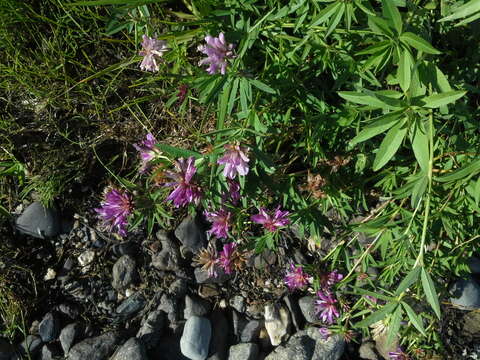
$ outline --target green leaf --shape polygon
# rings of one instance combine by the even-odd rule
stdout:
[[[404,126],[404,122],[401,122],[389,130],[387,134],[383,140],[377,152],[373,165],[373,170],[377,171],[383,167],[395,154],[398,150],[407,132],[408,128]]]
[[[377,53],[381,52],[385,49],[391,46],[392,42],[389,40],[385,40],[372,45],[365,49],[356,53],[356,55],[374,54]]]
[[[219,97],[218,105],[218,109],[217,124],[216,128],[220,130],[224,128],[225,119],[227,114],[228,103],[232,86],[232,82],[230,78],[225,84]]]
[[[373,313],[361,321],[355,324],[354,327],[367,327],[372,324],[378,321],[383,320],[386,316],[394,311],[398,305],[398,303],[392,302],[385,305],[379,310]]]
[[[388,346],[392,344],[399,331],[401,323],[403,310],[401,306],[398,306],[393,314],[391,321],[389,325],[389,329],[386,341],[386,345]]]
[[[438,297],[435,288],[434,284],[430,276],[425,269],[426,268],[422,268],[421,276],[422,282],[422,284],[427,300],[435,313],[439,319],[441,318],[440,307]]]
[[[421,99],[425,107],[432,108],[437,108],[442,106],[454,102],[465,95],[468,92],[464,91],[456,90],[458,91],[451,91],[438,94],[431,95],[427,97]]]
[[[407,314],[411,322],[415,327],[422,335],[426,336],[425,330],[422,321],[421,316],[416,314],[412,308],[407,304],[407,303],[403,302],[401,303]]]
[[[167,144],[157,143],[156,145],[159,150],[166,153],[175,158],[182,158],[180,157],[187,158],[191,156],[195,158],[201,158],[202,156],[201,154],[193,151],[179,148],[168,145]]]
[[[394,108],[394,104],[386,103],[394,100],[396,99],[390,99],[384,96],[381,100],[378,96],[376,96],[374,92],[370,92],[369,94],[360,92],[350,91],[342,91],[337,94],[346,100],[359,104],[372,106],[374,108],[385,108],[389,109]]]
[[[417,35],[410,32],[405,32],[400,36],[400,40],[420,51],[430,54],[441,54],[441,52],[435,49],[432,45],[422,38]]]
[[[92,0],[90,1],[80,1],[72,3],[67,3],[66,6],[90,6],[113,5],[126,5],[130,7],[136,7],[147,4],[151,3],[155,3],[166,2],[170,0]]]
[[[398,296],[402,293],[414,283],[417,281],[420,274],[421,267],[418,266],[413,268],[401,282],[397,288],[396,292],[395,290],[395,295]]]
[[[410,133],[411,142],[415,157],[421,168],[424,172],[428,172],[429,160],[430,156],[429,151],[429,142],[426,129],[425,128],[424,121],[420,120],[416,122],[415,126],[412,126]]]
[[[373,119],[371,123],[364,128],[357,136],[352,139],[350,143],[353,146],[359,143],[367,140],[375,136],[380,134],[389,129],[400,121],[399,118],[404,114],[405,110],[398,110],[378,117]]]
[[[428,183],[428,179],[427,172],[422,171],[421,173],[420,171],[420,176],[415,182],[415,184],[412,189],[411,200],[411,204],[412,208],[417,208],[427,188]]]
[[[401,15],[394,3],[393,0],[382,0],[382,3],[385,14],[388,19],[391,20],[398,34],[402,34],[402,25],[403,27]]]
[[[476,182],[474,189],[474,199],[476,204],[479,205],[480,199],[480,177],[479,177]]]
[[[326,7],[321,11],[320,12],[310,25],[310,27],[316,26],[323,23],[324,22],[329,18],[336,12],[338,7],[342,6],[341,2],[334,2]]]
[[[325,35],[325,37],[328,37],[331,33],[336,28],[342,17],[345,11],[345,4],[343,3],[341,3],[341,5],[339,9],[337,11],[335,15],[331,21],[327,29],[327,31]]]
[[[401,52],[401,56],[399,60],[399,64],[398,68],[397,77],[401,88],[405,93],[409,89],[411,81],[411,69],[413,65],[413,60],[408,50],[404,50]]]
[[[455,20],[464,17],[469,16],[475,13],[480,10],[480,0],[473,0],[456,9],[453,14],[450,15],[441,19],[440,22]]]
[[[353,286],[352,285],[353,292],[349,292],[347,293],[355,294],[366,295],[374,297],[381,300],[387,301],[391,301],[395,300],[391,297],[385,295],[370,291],[364,289],[359,287]]]
[[[466,177],[471,175],[475,175],[476,173],[480,171],[480,159],[475,161],[474,161],[469,164],[466,166],[450,174],[434,179],[437,181],[442,182],[446,182],[455,181]]]
[[[258,80],[250,80],[250,83],[257,88],[262,91],[272,94],[276,94],[276,91],[272,88],[264,83]]]
[[[371,30],[376,33],[392,38],[394,37],[394,34],[387,21],[377,16],[368,16],[368,24]]]

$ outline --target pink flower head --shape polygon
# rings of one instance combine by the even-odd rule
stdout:
[[[343,279],[343,274],[339,273],[337,269],[333,271],[328,273],[325,273],[321,274],[320,279],[320,285],[323,291],[329,292],[332,286],[337,283]]]
[[[232,263],[237,244],[233,242],[227,244],[225,244],[217,260],[217,264],[224,270],[226,274],[231,274],[233,270],[232,267]]]
[[[180,207],[192,202],[198,202],[202,194],[200,187],[193,182],[192,179],[197,170],[194,164],[195,158],[190,156],[187,160],[181,158],[174,162],[177,172],[168,171],[164,174],[175,181],[167,183],[163,186],[171,186],[175,187],[174,189],[167,198],[167,201],[172,201],[175,207]]]
[[[299,289],[309,284],[309,278],[308,274],[304,273],[302,266],[296,266],[291,262],[290,268],[286,273],[284,280],[285,283],[291,291],[292,290]]]
[[[235,57],[233,53],[234,44],[227,44],[223,33],[220,33],[218,37],[213,37],[209,35],[206,36],[205,39],[206,44],[198,46],[198,50],[207,56],[207,58],[203,59],[199,62],[199,65],[209,65],[207,72],[212,75],[219,72],[223,75],[225,75],[227,66],[227,60]]]
[[[239,183],[235,181],[228,178],[227,177],[227,182],[229,186],[229,188],[228,192],[224,198],[225,201],[225,197],[229,197],[233,205],[237,205],[240,199],[240,187]]]
[[[145,139],[139,144],[132,144],[139,153],[141,159],[142,165],[139,171],[141,173],[145,173],[148,168],[148,164],[159,152],[155,146],[156,140],[152,134],[148,132]]]
[[[281,211],[278,205],[273,216],[269,215],[264,207],[259,209],[259,214],[251,216],[251,220],[256,223],[261,224],[268,230],[271,232],[275,231],[280,227],[288,225],[290,221],[287,217],[290,213],[287,211]]]
[[[237,173],[243,176],[247,175],[249,171],[249,165],[248,167],[249,158],[245,155],[248,149],[239,145],[225,145],[226,152],[225,152],[224,156],[217,160],[217,164],[224,164],[225,166],[223,172],[224,176],[229,179],[234,179]]]
[[[164,55],[162,54],[168,51],[168,50],[166,41],[160,40],[153,38],[148,37],[147,35],[143,35],[142,48],[143,48],[139,53],[139,55],[144,57],[140,65],[140,69],[146,71],[150,71],[155,72],[159,70],[159,68],[155,58],[155,56],[160,57]]]
[[[214,234],[219,238],[228,238],[228,232],[230,224],[231,213],[224,209],[222,209],[216,212],[211,212],[205,211],[204,213],[208,221],[212,222],[212,226],[209,232]]]
[[[315,302],[315,310],[320,319],[324,322],[331,324],[334,322],[334,318],[338,318],[340,315],[335,305],[337,301],[332,293],[319,291],[317,293],[318,298]]]
[[[128,225],[127,219],[133,209],[133,205],[132,200],[129,194],[123,191],[112,188],[105,193],[105,198],[100,207],[95,210],[103,220],[104,225],[111,231],[112,231],[116,228],[117,233],[121,236],[126,236],[126,229]]]
[[[409,358],[407,354],[403,352],[402,348],[400,347],[398,347],[396,351],[388,353],[390,359],[393,360],[409,360]]]
[[[319,333],[323,340],[328,340],[329,336],[330,338],[331,333],[329,329],[325,327],[321,327],[323,328],[319,328]]]

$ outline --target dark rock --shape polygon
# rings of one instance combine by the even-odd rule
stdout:
[[[237,311],[241,313],[243,313],[246,311],[246,307],[245,300],[242,296],[238,295],[235,295],[234,297],[230,299],[229,303],[231,307],[232,307]]]
[[[132,316],[137,312],[142,309],[145,305],[146,301],[144,297],[141,293],[136,293],[125,299],[117,308],[115,312],[124,318],[128,318]]]
[[[41,353],[41,360],[53,360],[61,355],[62,352],[58,345],[54,343],[50,343],[52,344],[47,344],[43,345]]]
[[[111,360],[148,360],[144,344],[136,338],[131,338],[125,342],[121,347],[117,349]]]
[[[175,235],[183,245],[193,253],[196,254],[200,250],[206,247],[207,243],[206,233],[204,227],[200,222],[199,217],[192,218],[191,216],[187,216],[180,224],[175,231]]]
[[[180,318],[180,306],[178,301],[172,296],[167,294],[163,294],[160,300],[160,303],[156,310],[160,310],[163,311],[168,314],[167,315],[169,321],[173,323],[177,322]]]
[[[198,292],[201,297],[206,298],[214,297],[219,295],[221,293],[220,292],[217,285],[213,284],[205,284],[199,286],[199,290]]]
[[[227,319],[222,311],[216,310],[211,314],[210,319],[212,326],[212,338],[210,343],[209,354],[208,360],[225,360],[227,356],[227,347],[229,332],[229,325]]]
[[[272,251],[267,249],[261,253],[254,256],[253,260],[253,264],[256,269],[260,270],[275,264],[277,260],[277,255],[276,253]]]
[[[211,303],[203,299],[193,295],[187,295],[185,298],[185,304],[184,317],[186,320],[193,316],[204,316],[208,314],[211,309]]]
[[[256,319],[262,319],[263,317],[264,308],[263,307],[260,303],[253,303],[249,305],[248,305],[246,309],[246,314],[250,317]]]
[[[138,251],[138,246],[136,242],[132,241],[127,241],[125,242],[121,242],[123,243],[113,245],[112,250],[112,251],[114,255],[119,257],[124,255],[128,255],[135,256]]]
[[[477,311],[470,311],[465,313],[462,319],[463,321],[463,325],[461,329],[461,333],[459,335],[466,338],[480,338],[480,313]]]
[[[243,343],[235,345],[230,347],[228,360],[257,360],[259,352],[258,344],[253,343]]]
[[[302,313],[297,300],[290,295],[288,295],[284,297],[284,301],[288,308],[292,317],[292,321],[296,331],[302,330],[305,324],[305,320]]]
[[[231,276],[231,275],[225,273],[223,269],[221,268],[217,269],[217,275],[216,277],[208,275],[208,271],[206,271],[200,268],[195,268],[194,272],[196,281],[198,284],[215,283],[222,283],[228,280]]]
[[[0,337],[0,360],[12,360],[12,359],[15,355],[15,349],[13,345],[8,341],[4,338]]]
[[[234,310],[232,310],[232,314],[233,332],[237,340],[240,340],[242,331],[248,323],[248,321],[244,315]]]
[[[152,256],[152,266],[159,270],[164,271],[177,271],[180,266],[180,260],[181,260],[179,248],[177,244],[167,237],[161,242],[162,246],[161,251],[157,253]]]
[[[61,230],[61,225],[58,213],[55,209],[45,207],[39,202],[34,202],[27,207],[23,212],[21,216],[16,219],[16,228],[19,232],[33,237],[42,239],[55,236],[59,234]]]
[[[39,325],[39,334],[43,342],[49,342],[54,340],[58,336],[60,329],[60,322],[57,316],[53,312],[49,312],[43,318]]]
[[[31,335],[27,335],[26,339],[20,344],[20,348],[19,349],[20,353],[24,355],[29,354],[33,355],[37,353],[40,348],[42,344],[42,340],[39,336]]]
[[[79,310],[77,306],[72,304],[66,303],[62,303],[57,307],[57,311],[73,320],[77,318],[79,314]]]
[[[180,348],[180,335],[174,335],[172,336],[161,338],[161,339],[158,345],[154,350],[150,352],[150,360],[192,360],[182,355]]]
[[[316,314],[315,309],[314,297],[310,296],[305,296],[299,299],[299,306],[302,313],[306,321],[310,323],[314,323],[318,321],[318,318]]]
[[[113,267],[113,276],[112,286],[117,290],[121,290],[125,289],[136,281],[137,277],[136,264],[135,260],[129,255],[122,255],[116,262]]]
[[[136,336],[139,339],[144,343],[147,349],[154,348],[158,343],[165,327],[166,323],[166,317],[164,311],[156,310],[151,312],[143,322]]]
[[[61,330],[59,338],[64,354],[67,354],[73,344],[74,344],[75,340],[81,337],[83,332],[83,326],[77,323],[71,323],[66,326]]]
[[[93,338],[88,338],[73,346],[70,350],[68,356],[68,360],[104,360],[108,358],[114,350],[115,346],[120,340],[119,335],[115,332],[109,332]]]
[[[468,278],[459,280],[452,286],[451,291],[452,296],[449,301],[454,305],[463,310],[472,310],[480,308],[480,286],[473,278],[469,277]]]
[[[245,325],[241,331],[240,336],[240,340],[242,343],[255,342],[259,339],[260,332],[263,327],[263,323],[261,321],[257,320],[251,320]]]
[[[205,360],[208,355],[210,341],[212,332],[210,320],[203,317],[192,316],[187,321],[184,327],[183,334],[180,341],[180,347],[183,355],[192,360]]]
[[[480,274],[480,259],[477,257],[474,256],[469,259],[468,264],[470,270],[472,274]]]
[[[186,279],[176,279],[170,286],[169,288],[169,292],[173,297],[178,298],[176,299],[182,298],[186,295],[188,288],[188,284]]]

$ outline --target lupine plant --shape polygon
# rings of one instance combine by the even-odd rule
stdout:
[[[437,330],[442,310],[439,299],[445,295],[448,284],[445,274],[460,275],[468,271],[464,260],[477,249],[480,190],[479,129],[477,118],[478,71],[470,74],[471,64],[459,62],[444,36],[480,17],[477,0],[449,6],[449,2],[361,1],[212,1],[186,1],[183,11],[168,13],[176,19],[175,26],[156,29],[153,22],[121,33],[128,38],[136,28],[145,31],[141,45],[141,75],[150,82],[167,78],[171,74],[185,85],[180,96],[177,83],[172,86],[168,107],[179,101],[195,101],[215,111],[215,131],[201,135],[193,148],[179,148],[155,141],[152,135],[134,147],[140,152],[140,176],[136,182],[121,182],[131,192],[135,186],[139,195],[149,198],[148,202],[133,199],[124,190],[110,190],[98,211],[105,223],[124,237],[128,218],[133,227],[145,221],[149,230],[179,209],[200,210],[212,225],[209,235],[226,241],[222,248],[209,247],[196,254],[195,261],[213,277],[221,269],[226,273],[240,271],[245,253],[280,247],[286,232],[291,230],[321,257],[317,266],[287,262],[284,281],[287,291],[313,291],[322,337],[338,332],[350,339],[356,331],[403,345],[390,353],[391,359],[403,359],[416,348],[431,354],[443,351]],[[132,10],[146,2],[123,1]],[[321,249],[334,230],[336,234],[330,247]],[[469,68],[450,76],[454,65]],[[332,212],[339,216],[335,228],[329,218]],[[378,275],[368,274],[370,268],[378,269]],[[353,222],[348,220],[359,214],[365,215]],[[471,28],[463,28],[471,40]]]

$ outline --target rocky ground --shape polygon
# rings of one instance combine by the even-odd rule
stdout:
[[[307,294],[290,294],[282,283],[286,260],[290,256],[300,263],[313,263],[308,250],[283,249],[278,253],[268,252],[258,255],[252,253],[241,273],[211,277],[192,262],[193,254],[206,245],[207,232],[200,218],[185,217],[172,231],[161,230],[146,239],[140,230],[131,234],[127,240],[119,240],[97,229],[94,214],[65,216],[52,209],[45,209],[38,203],[19,207],[15,226],[18,233],[11,237],[24,252],[18,251],[10,258],[2,257],[2,269],[12,268],[16,260],[30,265],[37,294],[28,291],[32,286],[30,280],[13,275],[9,282],[24,282],[25,299],[36,297],[30,308],[30,317],[26,319],[25,336],[13,342],[0,337],[0,360],[26,359],[113,360],[142,360],[207,359],[250,360],[365,359],[376,360],[386,356],[381,344],[356,336],[349,342],[340,334],[324,339],[318,330],[321,325],[314,312],[314,297]],[[475,309],[480,308],[480,286],[473,276],[454,285],[457,293],[450,301],[466,309],[456,310],[448,307],[443,324],[443,339],[452,351],[466,359],[477,359],[480,349],[476,344],[480,335],[479,316]]]

